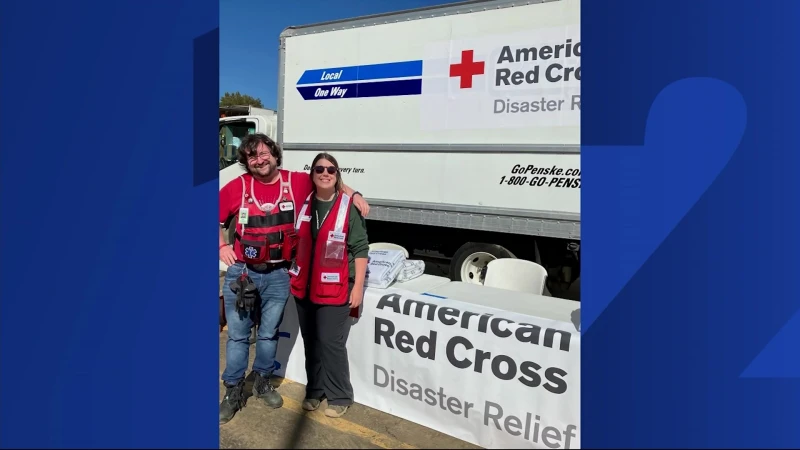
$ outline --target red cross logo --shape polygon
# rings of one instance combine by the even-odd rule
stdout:
[[[484,71],[485,61],[479,61],[477,62],[473,61],[473,50],[462,50],[461,62],[457,64],[450,64],[450,77],[460,77],[460,89],[472,88],[472,77],[478,75],[483,75]]]

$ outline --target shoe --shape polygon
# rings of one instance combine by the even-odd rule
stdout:
[[[227,423],[234,417],[236,413],[244,407],[245,402],[243,394],[243,390],[245,381],[243,379],[233,386],[225,382],[226,391],[225,396],[222,401],[219,408],[219,421],[220,425]]]
[[[270,408],[280,408],[283,404],[283,399],[271,384],[268,377],[265,377],[258,373],[255,373],[255,381],[253,387],[253,396],[254,396],[260,399]]]
[[[313,411],[318,409],[321,403],[321,401],[317,399],[308,399],[308,398],[304,400],[302,404],[302,408],[307,411]]]
[[[349,406],[333,405],[329,405],[325,412],[325,416],[333,418],[338,418],[344,415],[349,408]]]

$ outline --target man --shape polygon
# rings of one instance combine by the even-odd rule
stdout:
[[[254,134],[244,137],[238,149],[238,161],[248,172],[234,179],[220,190],[220,224],[232,217],[236,233],[231,246],[225,243],[223,231],[219,231],[219,257],[228,267],[223,286],[223,295],[228,328],[228,338],[226,350],[226,368],[222,376],[226,391],[219,413],[220,424],[227,423],[243,406],[244,379],[249,359],[250,333],[254,318],[260,320],[256,345],[256,356],[252,370],[255,376],[253,395],[272,408],[282,407],[283,399],[268,381],[273,372],[278,341],[278,330],[290,291],[289,265],[296,249],[295,225],[299,208],[313,188],[309,174],[278,169],[282,162],[282,153],[277,144],[264,134]],[[353,203],[365,217],[370,207],[360,194],[345,185],[344,189],[353,199]],[[259,302],[248,305],[237,292],[248,292],[247,286],[251,283],[250,288],[257,290]]]

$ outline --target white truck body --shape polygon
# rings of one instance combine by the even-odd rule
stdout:
[[[255,106],[240,106],[220,107],[220,115],[225,115],[225,117],[220,117],[220,126],[226,124],[241,123],[249,129],[255,132],[264,133],[275,139],[277,132],[277,111],[270,109],[254,107]]]
[[[287,29],[281,35],[278,110],[278,141],[286,153],[284,167],[304,171],[318,152],[327,150],[338,159],[346,183],[364,192],[373,208],[369,219],[576,240],[580,240],[580,0],[531,1],[482,0]],[[474,75],[457,76],[460,68]]]

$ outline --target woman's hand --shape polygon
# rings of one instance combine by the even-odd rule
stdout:
[[[351,291],[349,304],[351,309],[359,307],[362,302],[363,298],[363,288],[356,287]]]

